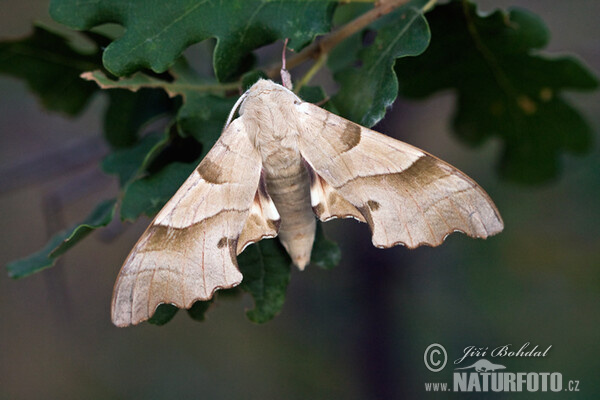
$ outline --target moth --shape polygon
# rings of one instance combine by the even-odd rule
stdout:
[[[354,218],[370,226],[373,244],[382,249],[401,244],[411,249],[421,245],[437,246],[452,232],[459,231],[476,238],[486,238],[503,230],[503,222],[495,205],[483,189],[458,169],[417,148],[359,125],[302,100],[289,89],[269,80],[260,80],[241,96],[233,108],[220,138],[187,180],[157,215],[129,254],[116,281],[112,303],[112,322],[118,326],[137,324],[151,317],[160,304],[169,303],[181,308],[190,308],[196,300],[209,300],[216,290],[234,287],[243,280],[235,259],[250,243],[277,236],[298,268],[304,269],[309,262],[316,229],[316,217],[322,221],[338,218]]]

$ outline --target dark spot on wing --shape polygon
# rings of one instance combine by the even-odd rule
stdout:
[[[323,211],[324,211],[324,207],[322,203],[320,203],[313,207],[313,209],[314,213],[318,216],[322,215]]]
[[[218,164],[214,163],[209,159],[205,158],[200,164],[197,169],[197,171],[206,182],[216,184],[222,184],[228,182],[224,178],[222,168]]]
[[[347,151],[353,148],[359,144],[361,139],[361,129],[360,125],[348,121],[345,126],[343,134],[341,138],[342,144],[346,147],[341,151],[343,152]]]
[[[268,219],[270,220],[267,220],[267,224],[270,229],[276,232],[279,230],[280,220],[275,220],[277,221],[272,220]]]
[[[412,185],[416,184],[422,187],[426,187],[432,183],[452,173],[451,168],[443,168],[447,167],[434,158],[429,156],[423,155],[410,166],[402,172],[391,175],[389,177],[395,185]]]
[[[373,200],[369,200],[367,203],[368,207],[373,211],[374,211],[380,208],[380,204],[378,202]]]

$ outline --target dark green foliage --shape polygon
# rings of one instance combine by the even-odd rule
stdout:
[[[154,133],[146,136],[133,146],[124,149],[116,150],[107,156],[103,161],[101,165],[104,173],[118,175],[120,186],[123,187],[133,179],[139,173],[146,167],[156,153],[162,149],[167,143],[168,139],[168,135]]]
[[[335,75],[335,79],[342,87],[332,100],[337,110],[345,117],[367,127],[371,127],[384,117],[386,110],[396,98],[398,93],[398,84],[393,68],[397,58],[418,55],[426,49],[430,38],[427,22],[421,11],[414,8],[402,8],[394,13],[390,23],[380,28],[373,43],[357,52],[357,57],[352,64],[338,70]]]
[[[123,196],[121,208],[121,219],[133,221],[142,215],[152,216],[157,213],[174,194],[196,166],[196,163],[190,164],[176,163],[172,163],[157,173],[137,180],[128,185]]]
[[[102,170],[119,178],[120,199],[104,202],[82,223],[53,237],[40,252],[7,265],[10,277],[22,277],[53,265],[58,257],[94,229],[109,224],[120,201],[120,217],[125,220],[136,220],[140,215],[154,216],[184,181],[216,141],[238,96],[258,79],[274,75],[270,65],[254,65],[253,52],[263,45],[290,38],[289,48],[298,51],[317,36],[349,22],[372,9],[374,4],[356,3],[335,6],[335,2],[323,0],[235,0],[224,2],[134,0],[127,2],[115,0],[82,3],[75,0],[51,0],[51,15],[58,21],[83,32],[96,48],[86,53],[73,48],[61,36],[38,27],[27,39],[0,43],[0,72],[25,80],[47,108],[74,115],[82,111],[95,92],[108,92],[108,105],[104,118],[104,136],[113,150],[102,162]],[[441,90],[454,89],[459,99],[453,123],[458,136],[467,143],[478,144],[496,135],[505,146],[500,170],[505,177],[522,182],[540,182],[558,174],[558,158],[563,152],[582,153],[590,147],[591,131],[584,119],[561,96],[565,89],[589,90],[597,87],[597,80],[575,57],[545,57],[534,52],[548,44],[548,31],[536,16],[518,9],[480,17],[469,1],[454,1],[439,6],[425,16],[422,12],[433,4],[425,0],[413,0],[341,41],[329,54],[327,65],[340,87],[336,93],[327,93],[321,87],[303,86],[298,95],[315,104],[327,100],[325,108],[369,127],[379,121],[398,95],[421,99]],[[270,320],[282,309],[290,276],[291,261],[278,240],[264,240],[247,248],[237,259],[244,278],[239,288],[220,292],[219,296],[246,291],[254,298],[255,307],[247,312],[249,320],[260,323]],[[181,54],[189,45],[216,37],[212,63],[215,77],[198,74]],[[310,263],[329,270],[339,263],[342,254],[336,244],[325,237],[319,223]],[[124,35],[114,40],[88,30],[109,21],[124,26]],[[173,305],[161,305],[149,322],[162,326],[178,312]],[[202,320],[212,301],[195,303],[188,313],[194,320]],[[168,125],[164,132],[144,133],[144,125],[162,116]],[[302,78],[291,71],[296,83]]]
[[[188,96],[186,103],[180,110],[177,116],[180,133],[185,136],[190,135],[203,145],[202,157],[211,149],[220,135],[224,124],[235,102],[236,98],[225,98],[207,94]]]
[[[559,169],[559,158],[562,152],[581,153],[591,148],[592,130],[584,119],[562,96],[562,91],[569,89],[590,90],[598,86],[598,80],[574,57],[550,57],[537,54],[535,50],[545,47],[549,39],[548,30],[537,16],[523,10],[513,9],[507,13],[497,11],[487,16],[478,16],[474,5],[459,0],[438,7],[428,15],[432,36],[432,44],[422,56],[398,61],[395,68],[400,81],[400,93],[406,97],[423,98],[441,90],[454,89],[458,96],[457,110],[453,122],[456,133],[465,142],[476,145],[494,136],[499,137],[504,147],[500,168],[501,175],[509,179],[526,183],[542,182],[556,176]]]
[[[91,214],[82,222],[68,229],[53,236],[44,248],[37,252],[25,258],[12,262],[7,265],[7,269],[10,277],[15,278],[21,278],[29,275],[54,265],[58,257],[68,250],[94,230],[101,227],[108,225],[112,219],[115,211],[116,202],[114,199],[101,202]]]
[[[205,315],[208,310],[213,302],[212,298],[211,300],[207,301],[197,301],[193,304],[191,308],[187,310],[188,315],[193,319],[197,321],[203,321],[206,319]]]
[[[240,286],[245,291],[251,294],[255,302],[255,307],[245,313],[252,322],[263,323],[273,318],[282,308],[285,298],[285,292],[290,279],[290,267],[291,261],[288,254],[278,240],[268,239],[249,246],[238,257],[239,266],[244,278]]]
[[[159,326],[161,326],[169,322],[177,313],[179,309],[175,306],[170,304],[160,304],[157,308],[155,312],[149,320],[148,318],[148,323]]]
[[[322,223],[317,223],[317,231],[311,255],[311,263],[324,269],[330,269],[339,264],[341,257],[341,252],[337,244],[326,237],[323,232]]]
[[[66,39],[41,27],[35,27],[32,35],[22,40],[4,42],[0,43],[0,73],[10,75],[25,80],[32,91],[37,94],[46,109],[63,112],[72,115],[78,114],[86,105],[97,88],[93,83],[82,80],[79,76],[82,72],[101,68],[100,54],[98,50],[91,53],[83,54],[73,49],[68,43]]]
[[[108,91],[109,103],[105,113],[104,124],[104,128],[105,138],[112,147],[121,148],[134,145],[138,139],[138,134],[141,128],[149,121],[159,117],[169,112],[173,107],[172,102],[164,91],[158,90],[142,89],[135,93],[127,90],[112,90]]]
[[[317,35],[329,31],[334,2],[323,0],[234,0],[226,2],[199,2],[195,0],[170,0],[167,7],[164,2],[155,0],[134,0],[127,2],[116,0],[82,3],[76,0],[53,0],[49,11],[55,20],[73,28],[86,30],[106,22],[116,22],[127,28],[123,36],[109,45],[103,55],[104,64],[109,71],[118,76],[128,75],[142,68],[149,68],[157,72],[164,72],[174,63],[184,49],[193,44],[209,38],[217,38],[213,59],[215,75],[222,81],[239,74],[251,51],[268,43],[287,38],[291,49],[300,49]]]

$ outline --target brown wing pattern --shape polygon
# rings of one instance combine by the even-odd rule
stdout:
[[[151,317],[159,304],[169,303],[181,308],[190,308],[196,300],[209,300],[216,289],[233,287],[241,282],[242,276],[237,267],[238,240],[242,236],[244,244],[277,234],[277,213],[269,198],[258,192],[261,170],[261,158],[248,139],[240,122],[236,120],[229,125],[215,145],[195,170],[159,213],[130,253],[120,272],[114,289],[112,305],[112,319],[115,325],[122,326],[139,323]]]
[[[297,108],[299,119],[299,148],[303,157],[325,185],[311,191],[313,207],[322,221],[335,216],[343,217],[352,216],[366,221],[372,229],[374,246],[389,247],[399,244],[412,248],[422,245],[438,246],[451,232],[460,231],[472,237],[486,238],[503,230],[503,222],[497,209],[485,191],[471,179],[454,167],[412,146],[356,124],[309,103],[301,103]]]

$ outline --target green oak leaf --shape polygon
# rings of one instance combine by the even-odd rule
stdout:
[[[180,134],[184,137],[191,136],[203,145],[202,158],[210,150],[221,134],[228,116],[239,96],[224,97],[225,93],[222,86],[211,80],[201,76],[188,65],[182,58],[171,68],[171,74],[175,77],[174,83],[181,87],[177,93],[183,96],[183,104],[177,114],[177,126]],[[217,90],[211,90],[212,85]]]
[[[93,84],[80,79],[79,75],[83,72],[101,67],[100,51],[96,50],[88,54],[81,53],[72,48],[65,38],[37,25],[32,34],[25,39],[0,42],[0,73],[10,75],[25,80],[32,91],[37,94],[46,109],[76,115],[83,110],[97,89]]]
[[[86,73],[82,77],[96,82],[99,86],[105,89],[124,89],[138,93],[149,88],[161,88],[171,96],[181,96],[183,100],[182,106],[178,110],[176,118],[178,131],[182,137],[191,136],[203,145],[202,157],[208,152],[221,134],[224,124],[237,98],[233,97],[223,97],[228,86],[221,85],[210,79],[200,76],[188,65],[184,59],[179,59],[169,71],[174,79],[170,81],[139,72],[131,76],[114,80],[99,70]]]
[[[238,257],[238,264],[244,278],[239,288],[250,293],[254,300],[256,306],[245,314],[250,320],[257,323],[265,323],[272,319],[281,309],[285,300],[285,294],[290,278],[290,271],[291,259],[279,241],[265,239],[246,248]]]
[[[107,225],[112,221],[114,215],[116,204],[116,200],[112,199],[101,202],[81,223],[77,224],[71,228],[57,234],[52,237],[43,249],[25,258],[11,262],[7,266],[9,276],[13,278],[21,278],[32,274],[52,266],[56,263],[58,257],[84,238],[94,230]]]
[[[322,101],[327,97],[323,89],[319,86],[303,86],[300,90],[298,94],[301,99],[307,102],[314,103],[318,103]]]
[[[206,301],[197,301],[193,304],[191,308],[187,310],[188,315],[193,319],[200,322],[205,320],[206,318],[205,314],[213,303],[214,297],[213,299]]]
[[[363,37],[366,30],[361,30],[345,39],[330,51],[327,61],[327,65],[330,71],[334,74],[342,70],[350,67],[356,64],[359,52],[363,45]],[[373,8],[373,3],[353,3],[341,4],[336,9],[333,18],[333,26],[337,28],[346,24]]]
[[[341,259],[341,251],[336,243],[326,237],[323,231],[322,223],[318,222],[317,225],[317,229],[311,255],[311,263],[325,269],[331,269],[338,265]]]
[[[154,325],[160,326],[164,325],[172,320],[179,310],[180,309],[171,304],[160,304],[155,311],[151,318],[147,322]],[[214,301],[212,299],[207,301],[196,301],[190,309],[186,310],[190,318],[200,322],[204,321],[206,318],[205,314]]]
[[[170,112],[173,108],[173,102],[164,91],[160,90],[141,89],[135,93],[127,90],[114,90],[106,91],[109,98],[109,102],[104,115],[104,136],[110,145],[114,148],[122,148],[134,145],[138,139],[138,134],[142,126],[155,119]]]
[[[319,86],[304,86],[299,90],[298,96],[303,100],[320,106],[330,112],[337,114],[339,114],[339,112],[335,107],[327,96],[323,88]]]
[[[427,22],[421,10],[413,7],[401,7],[376,25],[377,33],[374,42],[358,51],[358,60],[361,66],[347,65],[348,61],[335,66],[338,70],[334,75],[335,80],[339,83],[341,87],[337,94],[332,98],[332,102],[341,115],[362,125],[371,127],[384,117],[387,107],[393,103],[398,94],[398,83],[393,67],[397,59],[401,57],[414,56],[420,54],[426,49],[430,39],[430,34]],[[356,47],[356,38],[351,39],[350,46]]]
[[[225,98],[206,94],[189,96],[184,104],[180,109],[177,115],[178,129],[182,136],[191,136],[202,144],[202,158],[206,155],[220,136],[228,116],[237,98]]]
[[[121,211],[121,219],[133,221],[143,214],[151,217],[155,215],[174,194],[197,165],[197,163],[183,163],[175,162],[166,166],[155,174],[142,178],[132,182],[127,186],[122,200]]]
[[[0,72],[25,80],[30,88],[40,99],[46,109],[63,112],[69,115],[77,115],[84,109],[98,89],[95,85],[80,78],[81,73],[102,67],[100,48],[109,43],[107,38],[91,32],[83,32],[84,36],[96,45],[96,50],[83,52],[71,47],[65,37],[37,25],[29,37],[21,40],[0,42]],[[132,93],[125,91],[110,91],[107,109],[104,118],[104,131],[106,140],[114,147],[123,147],[133,144],[137,138],[137,132],[143,124],[173,108],[167,97],[162,91],[145,90],[138,93]]]
[[[280,39],[290,38],[289,48],[298,50],[314,39],[316,35],[328,32],[335,2],[323,0],[242,0],[218,1],[172,0],[167,3],[156,0],[133,0],[126,2],[118,0],[106,0],[99,2],[81,2],[77,0],[51,0],[50,5],[50,14],[57,21],[75,29],[86,30],[108,22],[121,24],[125,29],[124,35],[111,43],[106,49],[103,56],[104,65],[112,73],[118,76],[128,75],[142,68],[149,68],[157,72],[166,71],[189,45],[211,38],[216,38],[213,61],[215,74],[220,81],[229,79],[240,72],[240,67],[247,59],[252,50]]]
[[[119,179],[120,186],[124,187],[134,178],[146,168],[149,163],[160,150],[163,149],[168,142],[168,135],[164,134],[153,133],[147,135],[132,147],[116,150],[109,154],[102,162],[101,166],[103,171],[108,174],[117,175]]]
[[[160,304],[155,311],[151,318],[147,322],[154,325],[160,326],[164,325],[172,320],[172,318],[176,315],[179,310],[177,307],[171,304]]]
[[[428,16],[433,38],[429,49],[417,58],[398,60],[395,70],[400,80],[400,94],[410,98],[423,98],[441,90],[454,89],[458,96],[456,113],[453,118],[453,126],[459,138],[475,146],[494,136],[499,137],[504,146],[500,169],[501,175],[508,179],[526,183],[542,182],[552,178],[558,173],[561,152],[581,153],[591,148],[592,130],[583,118],[564,98],[561,92],[567,89],[590,90],[597,88],[598,81],[579,60],[573,57],[553,57],[537,54],[536,50],[545,47],[549,39],[549,34],[543,22],[536,16],[524,10],[512,9],[507,13],[500,11],[484,16],[477,14],[475,6],[467,1],[454,1],[435,8]]]

